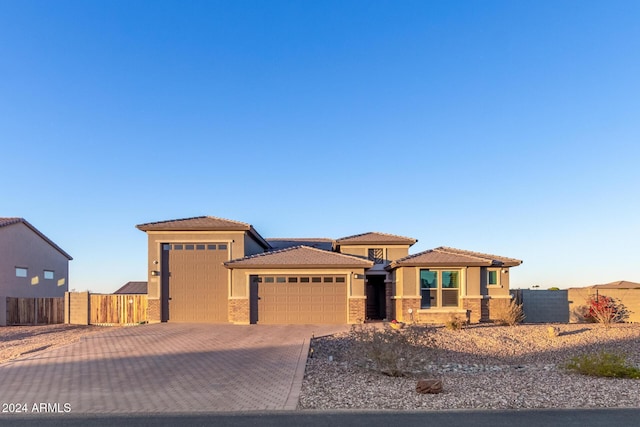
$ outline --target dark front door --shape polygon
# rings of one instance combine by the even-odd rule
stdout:
[[[386,303],[385,280],[385,276],[379,275],[367,276],[366,295],[367,299],[366,304],[367,320],[382,320],[386,318]]]

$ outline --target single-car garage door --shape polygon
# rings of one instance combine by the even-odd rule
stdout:
[[[228,260],[227,243],[174,243],[163,245],[163,270],[167,272],[162,278],[164,282],[163,286],[165,303],[163,305],[168,312],[163,314],[164,319],[173,322],[201,322],[224,323],[228,322],[227,302],[228,298],[227,272],[222,263]]]
[[[346,276],[325,275],[321,276],[259,276],[257,290],[258,304],[258,324],[338,324],[347,323],[347,299]]]

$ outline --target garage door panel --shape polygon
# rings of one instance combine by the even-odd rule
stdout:
[[[300,282],[277,282],[261,280],[258,286],[258,323],[269,324],[331,323],[335,324],[346,323],[347,311],[347,290],[345,280],[340,283],[322,282],[318,283]]]
[[[228,294],[227,283],[227,273],[222,263],[228,258],[225,250],[176,250],[172,248],[169,252],[168,260],[169,278],[169,307],[168,320],[179,322],[228,322],[227,305]]]

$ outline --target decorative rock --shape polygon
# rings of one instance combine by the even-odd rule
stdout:
[[[436,379],[422,379],[417,382],[416,388],[416,392],[423,394],[437,394],[442,392],[443,386],[442,380]]]
[[[549,326],[547,329],[548,334],[549,338],[554,338],[559,336],[560,332],[560,328],[556,326]]]

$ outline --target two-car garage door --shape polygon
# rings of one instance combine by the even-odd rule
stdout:
[[[341,324],[347,322],[347,299],[346,276],[323,275],[319,276],[288,276],[268,275],[258,277],[257,290],[254,286],[252,298],[257,298],[257,315],[258,324]]]

